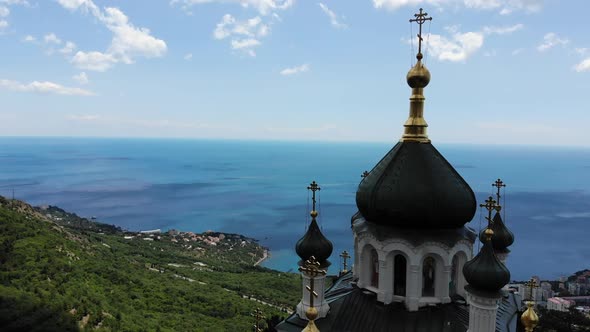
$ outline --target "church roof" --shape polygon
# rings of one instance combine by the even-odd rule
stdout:
[[[483,246],[478,254],[471,260],[465,263],[463,267],[463,274],[470,287],[478,291],[490,293],[494,293],[497,292],[510,281],[510,272],[500,261],[495,254],[491,242],[491,238],[494,233],[488,228],[485,233],[486,239]]]
[[[319,262],[321,266],[326,266],[330,264],[327,261],[333,250],[333,245],[322,233],[316,221],[315,217],[312,217],[311,223],[303,237],[296,243],[296,252],[303,262],[307,261],[312,255]]]
[[[507,248],[514,243],[514,236],[512,232],[508,229],[503,221],[499,212],[496,212],[493,218],[493,223],[491,223],[491,228],[494,233],[491,239],[493,248],[496,253],[504,253],[511,251]],[[481,242],[484,243],[485,241],[485,229],[480,232],[479,237]]]
[[[469,316],[469,309],[463,300],[458,300],[451,303],[425,307],[415,312],[407,311],[403,305],[399,303],[384,305],[377,301],[374,293],[360,289],[352,282],[352,273],[349,272],[336,280],[333,285],[324,295],[330,306],[330,311],[327,317],[314,321],[321,332],[335,331],[342,332],[386,331],[421,332],[464,332],[468,330]],[[496,332],[516,332],[516,321],[518,317],[515,313],[517,308],[517,301],[512,293],[507,293],[500,303],[496,324]],[[294,313],[275,328],[280,332],[300,332],[305,326],[307,321],[301,319]]]
[[[368,221],[379,224],[420,229],[444,229],[461,227],[472,219],[476,210],[476,201],[474,193],[466,182],[451,165],[436,149],[431,143],[404,141],[396,144],[362,181],[359,185],[356,195],[356,202],[360,212]]]

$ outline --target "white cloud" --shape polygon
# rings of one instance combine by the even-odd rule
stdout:
[[[478,10],[500,10],[500,14],[506,15],[519,10],[530,12],[534,12],[539,11],[542,7],[544,0],[373,0],[374,7],[379,9],[396,10],[402,7],[415,7],[424,3],[432,6],[441,8],[446,6],[451,7],[463,7]]]
[[[524,50],[524,48],[519,48],[514,50],[510,53],[513,55],[517,55],[523,52]]]
[[[461,33],[450,29],[453,35],[449,38],[439,35],[434,34],[429,36],[426,44],[430,53],[440,61],[446,61],[457,62],[464,61],[482,47],[484,39],[483,33],[477,32],[471,32]]]
[[[106,24],[108,29],[114,33],[113,39],[109,48],[108,52],[120,61],[127,63],[133,63],[133,57],[138,56],[142,56],[147,58],[160,57],[164,55],[167,50],[167,44],[162,40],[151,36],[149,29],[143,28],[136,28],[129,22],[127,16],[117,8],[105,8],[105,15],[102,20]]]
[[[238,4],[244,8],[252,8],[258,11],[262,15],[268,15],[274,11],[287,9],[293,6],[295,0],[171,0],[170,3],[172,5],[180,4],[180,7],[188,13],[190,13],[190,8],[195,5],[210,3],[231,4]]]
[[[4,29],[8,27],[9,25],[9,21],[8,23],[7,19],[10,14],[10,11],[9,6],[14,5],[22,5],[29,6],[28,2],[24,0],[0,0],[0,34],[2,34]]]
[[[76,44],[70,41],[67,41],[63,48],[59,50],[60,53],[65,54],[71,54],[76,48]]]
[[[463,2],[465,6],[465,7],[469,8],[482,9],[486,10],[495,9],[501,6],[503,6],[502,5],[504,1],[498,0],[464,0]]]
[[[288,76],[304,72],[308,72],[310,70],[310,66],[307,64],[301,64],[303,65],[287,68],[286,68],[281,71],[280,72],[281,75]]]
[[[415,6],[423,2],[423,0],[373,0],[373,4],[375,8],[381,9],[382,8],[390,10],[396,10],[404,6]]]
[[[29,4],[27,0],[0,0],[0,3],[8,5],[22,5],[29,6]]]
[[[103,72],[112,67],[117,61],[112,54],[97,52],[98,51],[86,52],[79,51],[72,57],[71,62],[77,67],[83,69],[95,71],[99,71]]]
[[[320,2],[318,4],[322,10],[330,19],[331,25],[337,28],[347,28],[346,24],[339,22],[338,17],[337,15],[324,4]]]
[[[189,53],[184,56],[184,60],[188,60],[187,61],[192,59],[193,58],[193,54],[191,53]]]
[[[548,50],[556,46],[561,45],[565,45],[569,43],[569,40],[566,38],[561,38],[555,33],[551,32],[546,34],[545,35],[543,41],[537,48],[538,51],[543,52]]]
[[[31,35],[29,35],[25,36],[22,40],[22,41],[27,42],[36,42],[36,38]]]
[[[577,72],[581,72],[590,71],[590,58],[586,58],[586,59],[577,64],[574,68]]]
[[[229,14],[225,14],[220,22],[216,26],[213,35],[215,39],[224,39],[228,37],[238,35],[250,37],[254,37],[256,36],[261,37],[266,36],[269,32],[269,26],[262,23],[262,19],[258,16],[243,21],[239,21]]]
[[[510,26],[501,27],[487,26],[483,28],[483,32],[486,34],[497,34],[499,35],[510,34],[524,28],[524,25],[519,23],[514,25]]]
[[[2,79],[0,79],[0,87],[8,90],[20,92],[50,93],[62,95],[79,96],[92,96],[96,93],[84,89],[78,88],[66,87],[56,83],[46,81],[42,82],[36,81],[26,84],[21,83],[17,81]]]
[[[71,114],[73,115],[68,115],[67,118],[68,120],[81,121],[95,121],[100,119],[100,117],[99,115],[89,114]]]
[[[213,33],[213,38],[220,40],[228,38],[231,39],[230,44],[232,49],[236,50],[240,50],[251,56],[255,56],[254,48],[261,45],[260,38],[267,36],[270,30],[269,25],[262,23],[261,17],[257,16],[253,18],[242,21],[238,21],[231,14],[225,14],[217,25]]]
[[[60,44],[63,42],[53,33],[51,33],[44,36],[44,42],[47,44]]]
[[[80,84],[84,85],[89,83],[89,80],[87,74],[84,72],[82,72],[78,74],[73,76],[72,79],[73,79]]]
[[[248,38],[250,39],[231,40],[231,47],[234,49],[250,49],[253,47],[260,45],[260,41],[256,40],[258,39],[254,39]]]
[[[224,15],[219,23],[217,23],[213,33],[214,38],[220,40],[231,37],[230,42],[232,49],[240,51],[251,56],[257,55],[253,49],[261,44],[260,38],[267,36],[270,32],[270,27],[273,22],[280,22],[282,18],[275,12],[285,10],[293,6],[295,0],[171,0],[169,5],[173,6],[177,5],[189,14],[193,14],[190,10],[193,6],[203,4],[230,4],[239,5],[246,9],[255,9],[263,18],[257,16],[247,20],[243,21],[236,20],[232,15],[228,14]]]
[[[129,64],[134,63],[134,58],[139,56],[148,58],[159,57],[163,56],[167,50],[167,46],[165,42],[152,36],[149,29],[145,28],[137,28],[130,22],[128,18],[120,9],[112,7],[107,7],[102,10],[96,6],[92,0],[57,0],[65,8],[73,11],[78,10],[85,12],[89,12],[108,28],[113,34],[111,43],[106,52],[92,51],[88,52],[78,51],[70,61],[81,69],[100,71],[105,71],[117,63],[124,63]]]
[[[60,5],[61,5],[65,8],[73,11],[82,8],[82,10],[89,11],[94,12],[92,13],[96,16],[98,12],[99,14],[99,8],[91,1],[93,0],[57,0]]]

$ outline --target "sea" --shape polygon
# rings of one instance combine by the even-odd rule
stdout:
[[[353,253],[353,242],[349,219],[356,212],[355,193],[363,172],[371,169],[396,143],[356,143],[167,139],[0,137],[0,195],[17,198],[35,205],[55,205],[72,212],[129,230],[172,229],[197,232],[209,230],[242,234],[259,240],[261,244],[270,248],[271,256],[262,265],[282,271],[296,271],[298,259],[294,250],[295,243],[303,235],[310,220],[311,196],[306,187],[314,180],[322,187],[318,194],[319,223],[323,232],[334,244],[331,273],[337,272],[341,263],[338,254],[344,250]],[[590,267],[590,148],[434,144],[472,187],[480,204],[495,191],[491,184],[499,177],[507,184],[502,200],[504,220],[516,237],[507,264],[514,280],[524,280],[534,275],[551,280]],[[467,225],[479,231],[485,223],[485,213],[479,207],[474,219]]]

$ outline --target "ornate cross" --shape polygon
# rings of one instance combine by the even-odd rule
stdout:
[[[488,211],[488,215],[486,218],[486,220],[488,220],[490,227],[493,222],[492,217],[492,212],[496,207],[496,201],[491,197],[493,196],[489,196],[489,197],[485,202],[485,204],[481,204],[478,206],[483,207],[485,207]]]
[[[419,32],[417,35],[419,43],[418,46],[418,50],[417,59],[420,60],[422,59],[421,47],[422,39],[423,41],[422,34],[422,25],[427,21],[432,21],[432,17],[425,17],[429,14],[425,12],[424,13],[422,8],[420,8],[420,13],[416,14],[413,15],[417,18],[408,20],[410,23],[415,22],[419,25]]]
[[[501,198],[500,192],[502,187],[506,187],[506,183],[505,185],[502,180],[498,178],[492,185],[492,186],[497,187],[497,194],[496,192],[497,200],[498,205],[500,202],[500,196]]]
[[[530,296],[529,300],[532,301],[533,301],[533,291],[535,288],[539,288],[539,286],[536,282],[534,278],[532,278],[528,281],[524,283],[525,287],[528,287],[529,291],[529,296]]]
[[[321,189],[315,181],[311,181],[313,182],[307,188],[307,189],[312,191],[312,210],[315,211],[316,205],[316,191],[322,190]]]
[[[320,263],[316,260],[315,256],[311,256],[308,260],[305,261],[303,265],[299,269],[300,272],[304,272],[305,273],[311,277],[314,278],[319,275],[325,275],[327,271],[320,269]]]
[[[251,316],[255,317],[255,321],[254,330],[256,332],[261,332],[263,331],[260,326],[260,321],[267,318],[263,315],[263,312],[259,309],[261,308],[256,308],[252,314],[251,312]]]
[[[347,259],[349,259],[351,257],[347,251],[345,250],[339,255],[343,260],[343,268],[342,273],[346,273],[347,271]]]
[[[317,292],[314,291],[314,285],[315,283],[313,279],[310,279],[310,285],[307,285],[306,288],[310,294],[310,307],[313,307],[314,298],[317,298],[318,296]]]
[[[306,289],[310,294],[310,307],[313,307],[313,299],[319,296],[314,289],[315,284],[314,277],[327,274],[326,270],[320,269],[320,264],[313,255],[307,260],[305,261],[304,265],[299,268],[299,271],[306,273],[310,278],[310,285],[306,285]]]

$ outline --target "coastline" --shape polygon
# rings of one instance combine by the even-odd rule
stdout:
[[[263,257],[258,260],[253,266],[257,266],[264,262],[266,260],[270,257],[270,250],[268,249],[264,249],[263,256]]]

